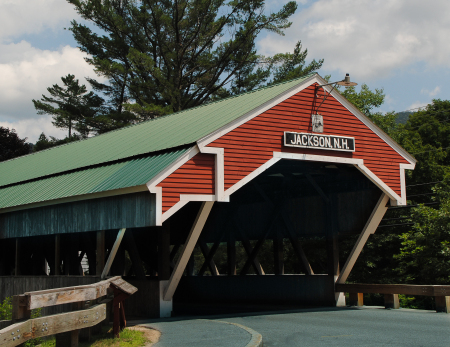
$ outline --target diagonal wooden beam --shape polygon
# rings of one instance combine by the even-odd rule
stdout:
[[[250,255],[247,260],[242,269],[240,275],[245,275],[248,271],[253,262],[267,237],[270,232],[276,224],[278,218],[281,212],[282,207],[280,206],[276,208],[272,214],[271,218],[271,222],[266,229],[264,233],[262,238],[258,240]]]
[[[210,250],[208,246],[203,240],[199,240],[199,245],[204,257],[205,257],[205,261],[200,269],[198,274],[199,276],[203,276],[207,268],[209,267],[211,274],[211,275],[215,276],[219,275],[219,272],[217,268],[213,259],[213,257],[217,250],[220,244],[220,241],[214,243]]]
[[[330,200],[320,187],[309,173],[304,173],[305,176],[310,183],[315,189],[326,203],[329,203],[330,201]]]
[[[203,276],[205,271],[209,267],[212,275],[215,276],[219,275],[219,272],[214,262],[213,257],[217,250],[220,245],[220,241],[216,241],[210,249],[209,248],[207,244],[203,242],[200,243],[200,248],[202,249],[202,253],[204,254],[205,259],[204,263],[201,268],[198,275]]]
[[[109,272],[112,264],[113,262],[122,240],[124,236],[126,229],[127,228],[123,228],[119,230],[117,237],[112,248],[110,252],[105,266],[101,275],[101,280],[105,279]]]
[[[389,200],[389,196],[384,193],[383,192],[364,227],[349,256],[341,271],[339,276],[335,282],[339,284],[345,283],[356,261],[364,246],[367,241],[369,236],[375,232],[384,215],[388,208],[387,204]]]
[[[292,245],[293,249],[301,263],[307,275],[313,275],[314,273],[308,260],[301,246],[301,245],[300,241],[296,238],[294,228],[290,219],[288,215],[287,217],[286,211],[282,211],[282,218],[290,236],[289,238]]]
[[[211,210],[213,206],[214,201],[206,201],[208,202],[203,202],[193,225],[187,238],[181,254],[176,263],[174,270],[171,275],[167,285],[165,287],[163,294],[163,301],[171,301],[173,297],[174,293],[183,274],[189,259],[201,233]]]
[[[257,256],[255,256],[252,262],[252,267],[253,267],[256,274],[259,275],[265,275],[264,269],[262,267]],[[249,240],[245,240],[241,242],[247,254],[247,256],[250,256],[252,251],[252,249],[251,244]]]

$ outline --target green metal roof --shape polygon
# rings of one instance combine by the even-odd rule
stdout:
[[[97,136],[35,153],[0,163],[0,187],[7,185],[65,172],[135,156],[194,143],[198,140],[288,90],[294,87],[312,75],[276,85],[183,111]],[[105,180],[99,173],[108,170],[121,166],[117,164],[91,171],[87,170],[82,172],[98,173],[98,182],[93,178],[89,178],[90,185],[86,184],[86,188],[75,192],[89,192]],[[75,193],[69,189],[64,189],[65,193],[53,193],[57,196]],[[75,178],[84,173],[66,175]],[[48,182],[58,182],[59,178],[54,177]]]
[[[0,209],[10,207],[87,194],[137,186],[144,185],[157,174],[189,150],[189,148],[184,148],[163,153],[103,166],[72,172],[21,184],[15,185],[0,189]]]

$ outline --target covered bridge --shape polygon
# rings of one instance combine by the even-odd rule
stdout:
[[[323,85],[328,83],[316,73],[308,76],[134,125],[84,140],[67,144],[0,163],[0,276],[80,276],[80,260],[88,258],[89,276],[128,274],[142,294],[136,308],[142,316],[168,316],[172,310],[172,302],[211,303],[242,303],[263,302],[334,305],[343,300],[341,295],[335,294],[334,285],[345,281],[369,235],[375,231],[388,206],[405,204],[405,169],[413,169],[416,160],[335,90]],[[339,265],[339,237],[353,234],[360,235],[347,261]],[[285,248],[291,249],[296,274],[284,275]],[[257,256],[270,245],[271,277],[267,272],[267,260]],[[321,257],[322,269],[313,269],[308,256]],[[307,240],[316,240],[321,249],[302,247]],[[226,265],[215,264],[219,249]],[[114,257],[113,266],[105,268],[106,259]]]

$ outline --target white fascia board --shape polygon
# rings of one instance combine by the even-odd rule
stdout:
[[[306,154],[302,154],[283,152],[274,152],[273,154],[274,158],[299,160],[314,161],[332,163],[338,163],[358,165],[359,164],[363,164],[363,159],[351,158],[340,157],[326,156],[314,155]]]
[[[317,74],[316,74],[302,81],[297,85],[278,95],[272,99],[266,102],[238,118],[207,135],[197,141],[198,147],[205,147],[210,143],[221,137],[234,129],[266,111],[292,96],[296,94],[306,88],[315,83],[319,83],[320,81]]]
[[[190,201],[186,200],[181,201],[181,200],[178,202],[167,211],[163,214],[159,216],[161,216],[161,224],[169,218],[176,212],[179,210],[189,202]]]
[[[198,153],[199,153],[199,149],[197,146],[193,146],[190,150],[180,157],[173,163],[170,165],[166,167],[149,181],[146,184],[149,190],[153,187],[154,187],[184,164]]]
[[[407,203],[406,186],[405,169],[412,170],[414,169],[415,165],[413,164],[400,164],[400,171],[401,191],[401,201],[400,205],[406,205]]]
[[[333,97],[337,100],[354,115],[377,135],[383,140],[408,162],[413,165],[418,161],[404,149],[394,140],[381,129],[376,125],[365,115],[356,107],[343,96],[335,89],[331,92],[332,88],[331,86],[325,86],[321,88],[326,89],[328,93],[330,92]],[[328,82],[324,79],[318,75],[319,84],[327,84]]]
[[[215,154],[215,191],[216,201],[225,201],[224,198],[224,148],[212,147],[200,147],[199,145],[200,152],[207,154]]]
[[[377,176],[368,168],[363,164],[358,164],[354,166],[358,169],[368,178],[376,185],[397,205],[401,205],[402,203],[402,198],[396,193],[388,186]]]

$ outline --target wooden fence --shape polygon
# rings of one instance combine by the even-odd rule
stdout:
[[[392,308],[396,309],[400,308],[398,294],[418,296],[434,296],[435,300],[436,311],[441,312],[450,313],[450,285],[413,285],[391,284],[336,284],[335,289],[336,292],[340,292],[349,293],[349,305],[354,306],[363,306],[363,293],[373,293],[384,294],[386,308]]]
[[[56,343],[58,347],[67,346],[74,347],[78,346],[78,338],[80,329],[88,328],[97,325],[108,317],[109,310],[106,304],[112,300],[107,298],[107,294],[113,294],[114,320],[114,333],[117,337],[119,332],[126,324],[123,300],[137,291],[135,287],[124,281],[118,276],[90,285],[53,289],[41,291],[26,292],[24,295],[13,295],[13,306],[12,319],[8,326],[0,330],[0,347],[7,347],[18,346],[31,339],[53,335],[57,335]],[[31,318],[31,313],[33,309],[55,306],[65,304],[71,304],[79,310],[54,315],[35,318]]]

